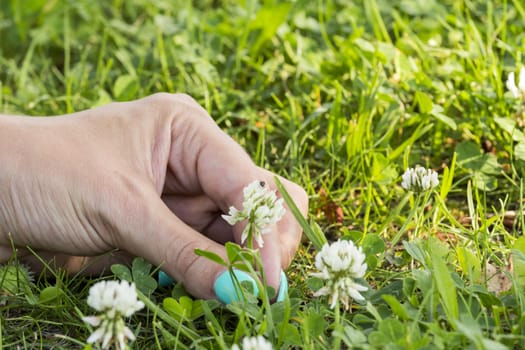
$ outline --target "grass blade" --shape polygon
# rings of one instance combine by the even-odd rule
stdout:
[[[324,234],[320,228],[314,229],[308,223],[281,182],[278,177],[274,177],[277,186],[279,191],[283,197],[286,203],[292,212],[294,216],[301,226],[305,234],[311,242],[312,242],[316,249],[321,249],[323,245],[327,242],[326,238]]]

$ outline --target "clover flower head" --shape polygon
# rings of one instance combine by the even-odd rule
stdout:
[[[437,172],[431,169],[427,169],[423,167],[416,166],[415,168],[408,168],[402,176],[402,181],[401,185],[404,189],[409,190],[416,192],[421,192],[433,189],[439,185],[439,182]]]
[[[262,235],[270,232],[270,226],[280,220],[285,212],[282,198],[277,199],[275,191],[269,190],[264,182],[259,181],[255,181],[247,185],[243,190],[243,208],[240,210],[232,206],[229,209],[228,215],[222,215],[222,218],[232,226],[239,222],[247,220],[247,224],[241,236],[241,243],[244,243],[248,238],[253,237],[256,241],[259,247],[263,247],[264,243]]]
[[[341,301],[347,310],[350,306],[349,302],[350,298],[360,301],[365,299],[360,293],[369,289],[355,281],[356,279],[363,278],[367,268],[365,261],[365,256],[361,248],[356,247],[352,241],[344,240],[339,240],[330,244],[325,244],[315,257],[315,266],[318,271],[310,275],[325,280],[325,286],[318,290],[314,295],[317,296],[327,295],[331,304],[331,308],[334,308],[338,301]]]
[[[138,300],[135,285],[126,281],[101,281],[92,286],[89,291],[89,295],[87,301],[88,305],[98,311],[103,313],[98,316],[91,316],[83,317],[83,321],[94,327],[98,327],[90,336],[87,340],[88,344],[102,342],[102,349],[108,349],[113,343],[116,349],[125,349],[127,340],[134,340],[135,337],[132,331],[125,325],[123,317],[128,317],[144,307],[144,303]]]
[[[232,346],[231,350],[273,350],[272,344],[262,336],[260,334],[259,336],[253,337],[247,337],[243,338],[242,345],[242,347],[240,347],[236,344]]]
[[[510,72],[507,77],[506,86],[509,91],[514,98],[525,98],[525,68],[521,68],[520,72],[519,77],[518,85],[516,85],[515,73],[514,72]]]
[[[126,281],[100,281],[91,287],[87,301],[88,305],[98,311],[104,312],[112,310],[127,318],[144,307],[144,303],[137,300],[137,293],[134,284]]]

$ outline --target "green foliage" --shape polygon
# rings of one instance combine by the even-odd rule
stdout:
[[[337,0],[307,1],[170,1],[37,1],[5,0],[0,6],[0,113],[39,115],[63,114],[103,104],[142,97],[158,91],[185,92],[196,98],[224,129],[252,155],[256,163],[303,185],[310,197],[310,212],[305,219],[279,182],[279,191],[304,230],[305,238],[289,271],[290,295],[283,303],[270,304],[271,292],[262,287],[263,300],[253,298],[225,307],[213,301],[192,300],[178,283],[169,291],[157,289],[152,265],[136,258],[131,266],[115,265],[110,269],[117,278],[135,282],[148,309],[129,321],[138,332],[134,348],[229,348],[246,336],[262,334],[278,348],[328,349],[338,342],[344,347],[360,349],[488,349],[525,347],[525,245],[523,239],[523,176],[525,169],[524,103],[505,92],[506,75],[522,68],[524,5],[519,1],[444,0],[440,1],[379,0],[356,2]],[[67,275],[47,262],[43,272],[33,281],[25,268],[12,262],[0,267],[0,345],[4,348],[82,348],[89,333],[78,317],[92,314],[85,302],[91,279]],[[350,313],[330,309],[325,299],[312,296],[324,283],[311,275],[314,255],[326,243],[340,238],[353,240],[366,252],[368,292],[366,304],[353,304]],[[441,177],[437,191],[416,197],[399,187],[402,171],[417,164],[435,169]],[[254,272],[254,255],[229,242],[226,246],[228,260],[200,249],[196,253],[220,264]]]
[[[32,283],[31,274],[27,268],[28,267],[16,264],[8,263],[0,267],[0,295],[5,295],[28,294],[28,295],[32,294]]]
[[[465,141],[460,143],[456,146],[457,160],[458,167],[459,166],[466,169],[473,174],[473,180],[476,187],[485,190],[494,190],[497,186],[495,175],[500,174],[500,166],[497,161],[497,157],[493,154],[489,153],[485,153],[474,143],[469,141]]]
[[[163,301],[163,306],[164,310],[174,317],[177,321],[186,320],[192,321],[204,315],[202,304],[206,301],[198,300],[191,300],[188,296],[184,296],[180,297],[178,301],[172,298],[165,298]]]
[[[274,177],[280,193],[296,219],[299,223],[305,234],[312,243],[317,249],[321,249],[326,242],[326,238],[324,234],[318,225],[314,223],[311,225],[309,225],[304,217],[285,188],[277,177]]]
[[[61,288],[57,286],[50,286],[45,288],[40,292],[39,301],[40,303],[45,304],[59,304],[60,302],[60,298],[63,294],[63,292]]]
[[[157,287],[157,281],[152,276],[152,265],[139,256],[133,259],[131,270],[127,266],[120,264],[115,264],[111,266],[111,270],[119,279],[128,281],[129,282],[134,282],[137,289],[146,295],[150,295]]]

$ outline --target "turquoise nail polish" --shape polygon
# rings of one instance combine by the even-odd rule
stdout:
[[[176,281],[169,276],[169,275],[162,271],[159,271],[158,276],[158,282],[159,286],[164,287],[172,284]]]
[[[225,304],[229,304],[235,301],[241,300],[242,296],[241,291],[238,284],[242,282],[247,281],[252,285],[254,293],[258,296],[258,288],[256,283],[254,279],[247,273],[243,271],[237,270],[230,271],[226,270],[218,276],[214,284],[214,291],[217,297],[221,302]]]
[[[285,273],[281,269],[280,282],[278,294],[276,300],[278,302],[284,301],[285,297],[288,293],[288,283],[287,278]]]

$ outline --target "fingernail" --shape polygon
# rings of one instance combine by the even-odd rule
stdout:
[[[285,298],[288,293],[288,283],[287,278],[285,273],[281,269],[280,282],[278,294],[276,300],[278,302],[284,301]]]
[[[176,281],[167,274],[161,270],[158,274],[158,282],[159,286],[164,287],[172,284]]]
[[[258,288],[256,283],[254,279],[247,273],[243,271],[237,270],[229,271],[231,270],[226,270],[219,275],[214,284],[214,291],[217,297],[221,302],[225,304],[229,304],[235,301],[243,300],[242,292],[239,288],[239,284],[242,282],[247,281],[252,285],[253,289],[255,295],[258,295]]]

